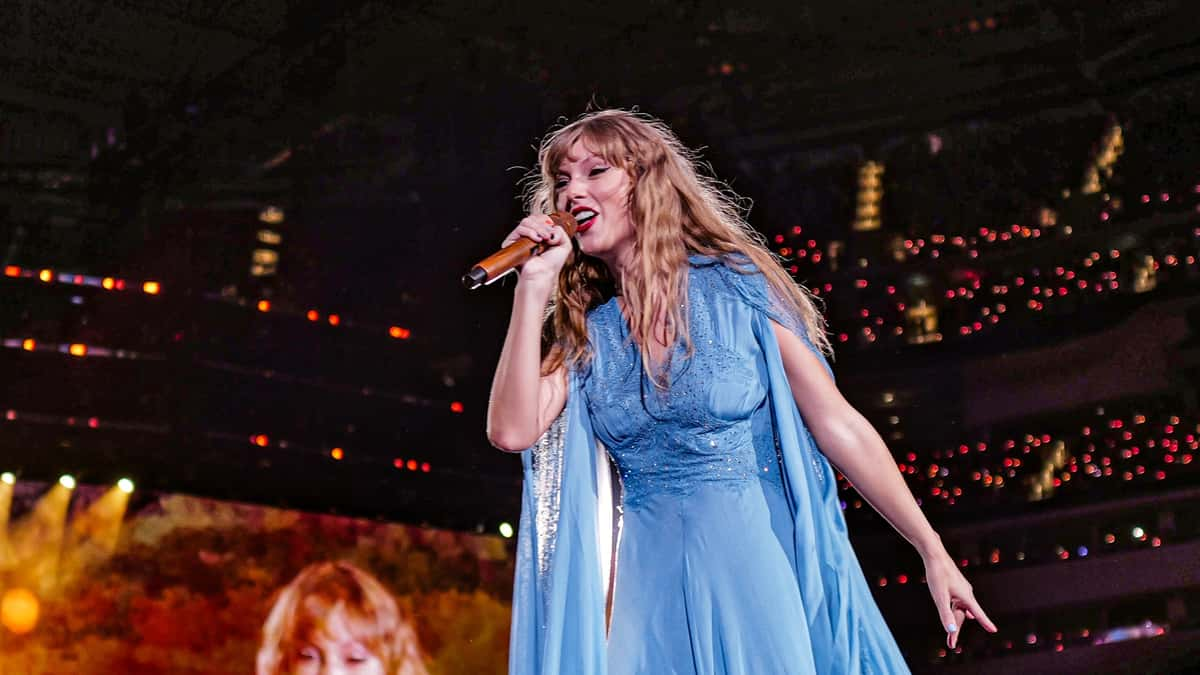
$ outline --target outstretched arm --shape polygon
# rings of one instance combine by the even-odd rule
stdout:
[[[822,451],[841,471],[865,500],[901,534],[920,554],[925,564],[927,582],[942,623],[948,633],[947,644],[953,649],[965,617],[977,620],[989,633],[997,630],[973,596],[972,588],[947,552],[940,539],[917,504],[897,468],[895,461],[883,440],[867,419],[846,401],[820,360],[796,334],[778,324],[772,323],[794,398],[805,422]]]

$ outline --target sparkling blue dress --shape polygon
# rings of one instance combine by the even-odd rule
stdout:
[[[799,416],[782,365],[770,321],[792,328],[816,354],[797,320],[777,310],[763,276],[746,264],[694,256],[689,260],[688,307],[693,353],[689,359],[680,343],[669,360],[670,389],[658,390],[645,372],[615,298],[588,316],[593,359],[584,371],[572,374],[567,409],[547,435],[525,454],[526,484],[518,552],[510,673],[678,674],[905,673],[909,671],[872,597],[847,537],[832,470]],[[608,460],[616,467],[616,556],[610,556],[606,495]],[[604,602],[612,588],[611,629],[605,634]]]

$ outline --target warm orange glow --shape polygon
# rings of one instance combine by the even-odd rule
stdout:
[[[258,434],[251,436],[251,443],[257,446],[262,447],[266,447],[269,443],[269,439],[267,435],[263,434]]]
[[[48,269],[44,269],[39,272],[39,278],[41,281],[49,283],[53,280],[53,271]]]
[[[69,353],[74,356],[83,357],[87,355],[87,345],[79,343],[74,343],[69,346]]]
[[[406,465],[408,470],[415,471],[418,469],[418,461],[410,459]]]
[[[318,321],[320,317],[319,313],[315,310],[309,310],[306,314],[307,320],[314,322]]]
[[[0,621],[7,629],[16,634],[24,634],[30,632],[36,626],[40,611],[40,604],[36,596],[31,592],[23,588],[11,588],[4,593],[0,603]]]
[[[341,460],[344,458],[345,454],[343,449],[339,447],[334,447],[330,453],[331,457],[335,460]]]
[[[283,210],[276,206],[266,206],[260,211],[259,220],[262,222],[273,225],[281,223],[285,220],[285,215]]]
[[[271,303],[267,300],[258,300],[257,307],[258,311],[262,312],[266,312],[270,311]]]
[[[411,330],[397,326],[392,326],[389,330],[389,335],[396,339],[408,339],[411,335]]]
[[[340,319],[339,315],[335,314],[329,314],[328,319],[329,325],[336,326],[340,324]]]
[[[146,294],[155,295],[159,294],[161,289],[159,282],[153,281],[148,281],[143,284],[143,290]]]
[[[36,341],[32,339],[25,339],[22,343],[22,350],[33,352],[36,348]]]
[[[113,290],[115,286],[115,280],[110,277],[106,277],[102,279],[101,285],[104,289],[109,290]]]
[[[455,413],[462,413],[464,409],[463,404],[458,401],[453,401],[450,406],[450,410]]]
[[[17,266],[10,265],[5,267],[5,276],[12,277],[19,277],[21,273],[21,268]]]

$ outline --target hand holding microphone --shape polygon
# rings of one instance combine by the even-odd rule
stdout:
[[[574,218],[566,212],[556,212],[549,215],[529,215],[504,240],[501,250],[478,263],[462,279],[463,283],[469,290],[493,282],[520,266],[523,280],[543,280],[553,284],[572,249],[570,241],[578,226]]]

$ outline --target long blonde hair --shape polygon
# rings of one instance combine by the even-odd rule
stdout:
[[[633,340],[639,345],[644,369],[661,388],[667,384],[652,367],[649,347],[656,319],[662,320],[668,346],[683,338],[689,356],[692,350],[686,312],[688,255],[693,253],[720,258],[732,268],[745,273],[735,261],[749,262],[765,276],[773,298],[782,305],[779,310],[798,318],[809,340],[823,353],[832,355],[832,347],[825,331],[825,321],[813,295],[790,277],[767,247],[764,239],[742,216],[741,200],[727,190],[724,184],[699,170],[697,155],[686,149],[666,124],[645,114],[615,109],[590,112],[549,134],[539,147],[538,166],[529,176],[525,202],[529,213],[548,213],[555,210],[555,173],[576,141],[630,176],[629,211],[635,230],[636,265],[627,271],[621,289]],[[604,262],[576,251],[560,273],[556,295],[546,323],[544,373],[565,365],[574,368],[588,363],[591,357],[585,316],[615,292],[615,281]]]
[[[262,643],[256,657],[256,675],[283,675],[291,671],[300,645],[322,631],[329,616],[340,609],[353,636],[382,661],[387,675],[427,675],[414,628],[402,615],[396,601],[384,586],[372,576],[348,561],[316,563],[309,565],[279,592],[263,628]]]

